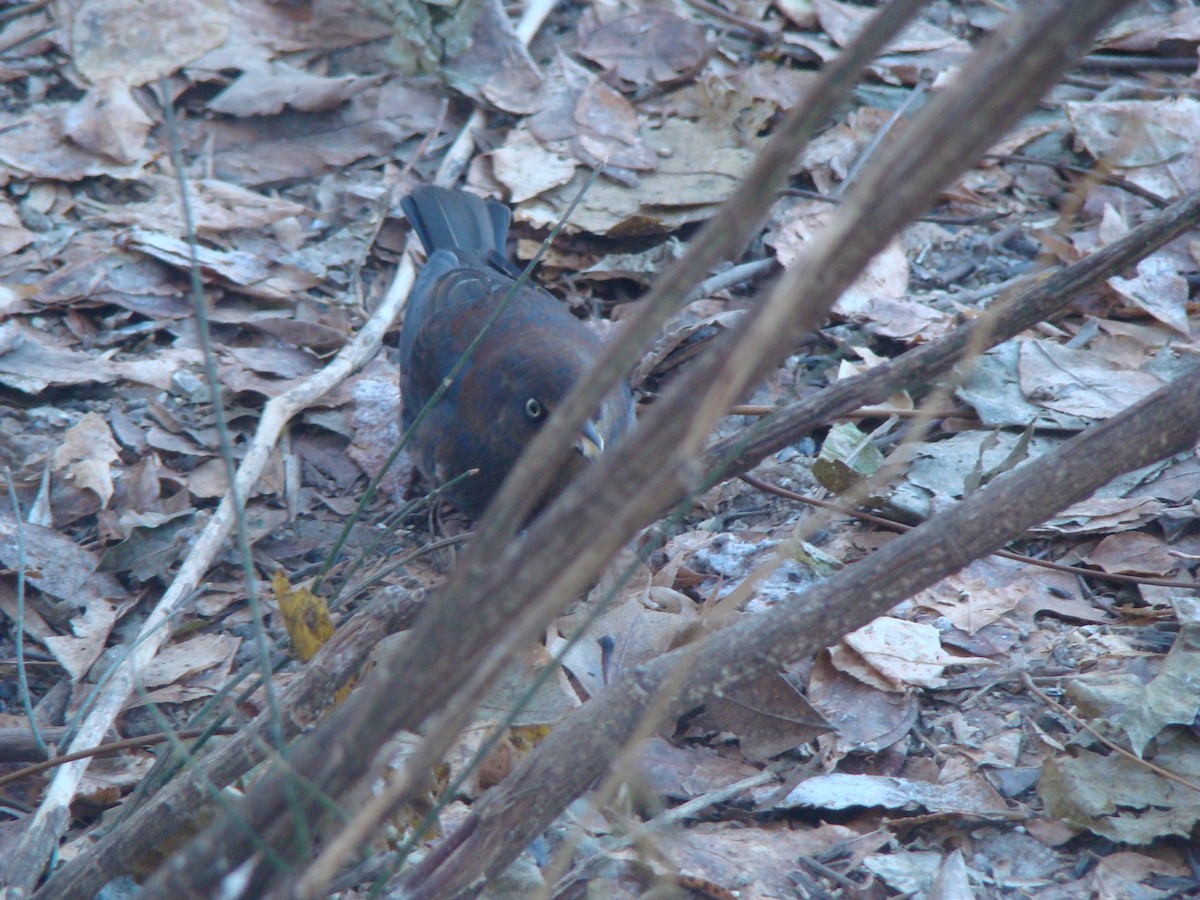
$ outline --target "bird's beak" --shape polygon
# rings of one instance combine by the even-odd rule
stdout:
[[[604,450],[604,441],[599,432],[594,421],[589,420],[584,424],[579,441],[575,445],[576,449],[589,461],[596,461]]]

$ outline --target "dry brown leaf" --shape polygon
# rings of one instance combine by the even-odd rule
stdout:
[[[116,619],[117,605],[101,599],[92,599],[84,603],[81,614],[71,619],[71,628],[74,636],[52,636],[44,639],[44,644],[68,673],[74,682],[80,682],[103,652]]]
[[[74,12],[71,22],[72,62],[81,75],[94,83],[116,78],[128,86],[138,86],[170,74],[224,42],[230,28],[229,13],[225,0],[84,0]]]
[[[1093,157],[1120,170],[1122,175],[1135,184],[1168,199],[1174,199],[1190,186],[1200,184],[1200,101],[1187,97],[1167,100],[1141,100],[1081,103],[1069,102],[1064,106],[1080,140]]]
[[[188,195],[192,224],[197,234],[205,236],[246,229],[257,229],[303,213],[306,208],[300,204],[262,194],[225,181],[207,178],[188,181]],[[146,202],[102,206],[99,215],[103,220],[124,225],[136,225],[148,231],[162,232],[177,237],[185,234],[177,179],[160,176],[148,176],[144,183],[154,191],[154,196]]]
[[[113,381],[115,375],[113,366],[102,357],[55,347],[40,333],[24,327],[16,319],[0,324],[0,383],[29,394],[39,393],[48,387]]]
[[[1083,556],[1082,561],[1108,572],[1148,575],[1154,577],[1167,577],[1181,567],[1182,560],[1172,552],[1172,547],[1161,538],[1144,532],[1129,531],[1107,535],[1093,549]]]
[[[1149,373],[1125,370],[1103,359],[1093,352],[1068,348],[1056,342],[1043,340],[1028,340],[1020,343],[1019,375],[1022,392],[1029,401],[1055,411],[1094,419],[1110,418],[1162,387],[1163,379]]]
[[[822,29],[840,46],[845,46],[856,37],[876,12],[871,8],[830,0],[814,0],[813,5]],[[917,19],[886,47],[889,53],[915,53],[950,49],[965,51],[970,48],[965,43],[946,31],[930,23]]]
[[[196,252],[198,265],[206,276],[224,282],[249,295],[274,300],[289,300],[292,295],[312,288],[321,281],[318,277],[296,266],[257,258],[239,251],[224,251],[198,246]],[[130,229],[123,242],[126,247],[140,251],[182,270],[188,270],[192,261],[191,250],[185,242],[175,237],[134,227]]]
[[[89,412],[64,434],[62,443],[56,448],[53,459],[55,472],[61,472],[79,488],[91,490],[101,498],[101,508],[106,508],[114,490],[112,467],[120,458],[119,449],[106,421],[97,413]]]
[[[950,666],[967,665],[994,665],[995,661],[977,657],[958,657],[947,653],[942,649],[938,631],[931,626],[890,617],[882,617],[845,637],[844,641],[880,674],[892,690],[904,690],[911,686],[922,687],[936,687],[945,684],[944,669]]]
[[[1187,280],[1170,259],[1157,254],[1141,260],[1137,265],[1135,277],[1127,279],[1119,277],[1108,278],[1107,284],[1128,303],[1143,310],[1189,340],[1191,335],[1187,312],[1187,305],[1190,293]]]
[[[877,753],[903,739],[915,724],[919,713],[917,698],[912,692],[899,693],[871,685],[857,674],[862,668],[849,673],[843,670],[848,657],[858,655],[847,648],[839,646],[827,652],[819,654],[810,674],[806,693],[809,700],[835,731],[818,739],[822,759],[832,766],[849,752],[862,751]],[[840,662],[835,661],[836,656],[842,657]]]
[[[590,32],[580,43],[577,49],[580,54],[605,68],[607,76],[624,89],[671,84],[689,79],[698,73],[708,58],[710,51],[705,29],[695,22],[664,12],[649,11],[619,17]]]
[[[34,241],[35,235],[22,224],[17,208],[7,197],[0,197],[0,256],[10,256]],[[6,305],[4,300],[0,298],[0,315],[4,314]],[[16,291],[7,287],[11,299],[15,301],[17,297]]]

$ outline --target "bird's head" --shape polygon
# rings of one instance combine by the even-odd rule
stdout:
[[[460,410],[470,406],[472,419],[487,431],[487,443],[491,445],[499,462],[509,468],[535,434],[562,404],[573,385],[586,371],[588,360],[584,354],[564,345],[538,346],[525,345],[507,348],[501,360],[492,359],[487,366],[472,366],[472,372],[464,379],[460,396]],[[586,421],[574,443],[574,450],[567,466],[573,470],[586,461],[594,461],[605,450],[606,436],[612,433],[600,413]]]

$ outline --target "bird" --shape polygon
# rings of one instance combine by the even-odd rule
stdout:
[[[406,434],[412,427],[411,454],[418,470],[433,484],[445,487],[444,496],[469,519],[478,519],[531,439],[600,355],[602,340],[547,290],[530,282],[517,283],[521,273],[505,254],[511,214],[507,206],[460,189],[420,184],[400,204],[428,256],[413,285],[400,334],[401,420]],[[634,423],[634,405],[629,385],[623,382],[610,392],[583,426],[568,457],[535,507],[539,510]],[[506,297],[508,303],[472,349],[468,349]],[[446,390],[422,419],[419,415],[446,380]]]

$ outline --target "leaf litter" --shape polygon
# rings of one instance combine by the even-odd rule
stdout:
[[[525,51],[500,4],[485,4],[477,22],[417,3],[399,5],[407,37],[369,4],[238,1],[168,6],[85,2],[72,9],[33,7],[0,23],[5,82],[23,85],[0,114],[0,462],[11,473],[20,514],[0,509],[0,609],[14,622],[18,568],[25,570],[24,651],[45,660],[29,684],[33,702],[64,693],[66,705],[38,704],[43,725],[60,725],[87,697],[111,653],[136,626],[227,485],[187,292],[190,254],[157,93],[163,77],[176,104],[197,246],[235,457],[247,441],[262,407],[342,347],[385,290],[402,241],[396,199],[430,172],[465,119],[463,96],[499,109],[466,177],[470,187],[513,204],[519,251],[528,258],[599,162],[607,167],[569,222],[541,276],[574,306],[618,318],[649,277],[734,188],[777,121],[812,80],[812,65],[849,41],[870,10],[835,1],[726,4],[747,28],[672,1],[570,8]],[[1197,783],[1195,609],[1186,589],[1080,579],[996,558],[978,561],[804,664],[713,702],[647,742],[630,809],[574,810],[575,884],[649,883],[657,872],[702,878],[752,897],[781,897],[825,877],[799,859],[821,860],[865,896],[962,890],[1052,898],[1120,890],[1154,897],[1185,876],[1199,795],[1139,764],[1146,761]],[[840,301],[834,319],[746,401],[766,408],[792,401],[981,314],[998,285],[1050,258],[1071,261],[1119,239],[1160,205],[1200,186],[1200,113],[1192,74],[1114,71],[1061,84],[1037,113],[943,195],[936,221],[910,227]],[[1191,234],[1144,259],[1054,321],[984,354],[954,392],[959,409],[905,450],[908,465],[872,503],[908,519],[918,519],[1134,401],[1195,363],[1200,237]],[[805,510],[734,481],[711,489],[594,619],[519,725],[547,727],[627,670],[734,616],[793,601],[825,574],[812,560],[852,563],[888,537],[840,518],[816,524]],[[278,566],[300,588],[398,439],[395,367],[388,353],[299,417],[251,496],[247,512],[263,590]],[[904,127],[909,93],[937,87],[998,19],[995,3],[940,0],[875,63],[852,103],[798,158],[791,187],[748,257],[796,266],[830,215],[830,204],[863,157]],[[1042,526],[1017,549],[1098,570],[1191,583],[1200,555],[1195,526],[1200,465],[1194,452],[1126,476]],[[220,559],[120,722],[125,730],[148,729],[147,702],[181,723],[250,662],[244,593],[232,554]],[[823,480],[812,440],[787,449],[758,467],[759,477],[805,494],[844,490],[862,478],[865,446],[889,460],[905,428],[881,424],[913,404],[906,396],[865,418],[856,440],[826,445],[841,480]],[[645,401],[753,300],[750,288],[731,288],[692,303],[637,370]],[[1104,52],[1194,57],[1200,38],[1194,9],[1127,17],[1100,43]],[[148,765],[132,751],[96,765],[82,795],[99,809],[121,805]],[[657,854],[614,844],[630,818],[710,795],[713,803],[656,835]],[[464,740],[470,746],[548,664],[543,649],[514,665]],[[360,555],[407,485],[395,474],[344,552]],[[554,625],[544,649],[561,650],[614,582],[606,581]],[[1019,688],[1019,673],[1029,674],[1132,760]],[[411,586],[437,583],[449,559],[420,557],[384,579]],[[429,537],[422,517],[388,547],[417,547]],[[89,840],[82,815],[66,835],[66,853]],[[720,791],[759,774],[772,780],[723,797]],[[285,613],[270,605],[268,629],[281,638]],[[1089,180],[1075,171],[1100,165],[1117,180]],[[719,430],[732,435],[750,419],[734,415]],[[937,823],[971,823],[967,838]]]

